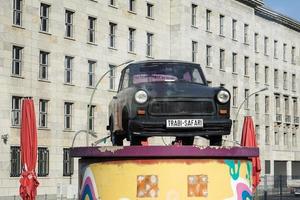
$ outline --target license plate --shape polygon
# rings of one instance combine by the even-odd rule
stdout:
[[[188,128],[199,127],[203,127],[203,119],[167,119],[166,122],[166,127],[169,128]]]

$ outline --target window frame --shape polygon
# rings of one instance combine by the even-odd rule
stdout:
[[[191,16],[191,26],[196,27],[197,27],[197,9],[198,5],[193,3],[191,5],[191,11],[192,9]]]
[[[74,157],[73,159],[70,155],[70,148],[63,148],[63,176],[72,176],[74,172]]]
[[[40,177],[45,177],[49,175],[49,157],[50,157],[49,153],[49,149],[46,147],[38,147],[38,171],[37,176]]]
[[[10,177],[18,177],[20,176],[22,171],[21,160],[21,151],[20,146],[11,146],[10,149]]]
[[[149,2],[147,2],[146,6],[147,10],[146,13],[146,17],[149,18],[153,19],[153,10],[154,4],[153,4]]]
[[[73,104],[75,103],[71,102],[64,102],[64,130],[72,130],[73,112]]]
[[[39,102],[39,128],[48,128],[48,111],[49,107],[48,109],[49,100],[44,99],[40,99]],[[44,119],[44,123],[43,121]]]
[[[112,22],[109,22],[109,47],[112,48],[116,48],[116,34],[117,24]]]
[[[206,65],[207,67],[211,67],[212,65],[212,55],[211,57],[212,51],[212,46],[210,45],[206,45]]]
[[[88,60],[88,86],[91,87],[95,87],[95,76],[96,78],[95,70],[97,62],[93,60]]]
[[[88,119],[89,123],[89,127],[88,125],[89,131],[93,131],[94,133],[95,127],[94,121],[95,119],[95,112],[96,106],[94,105],[90,105],[89,107],[89,104],[87,108],[90,109],[89,116],[89,121]]]
[[[136,29],[131,27],[129,27],[128,30],[128,51],[131,52],[135,52],[135,37]]]
[[[109,90],[111,90],[115,91],[116,89],[116,85],[115,81],[116,77],[116,66],[112,64],[109,64]]]
[[[22,74],[23,58],[23,50],[24,48],[20,46],[13,45],[12,52],[12,75],[16,76],[20,76],[21,78]],[[16,73],[17,70],[20,73]],[[18,66],[16,65],[17,63],[18,65]],[[17,56],[18,55],[20,56]]]
[[[65,11],[65,37],[68,38],[74,38],[74,16],[75,12],[71,10],[67,9]]]
[[[220,57],[219,56],[220,60],[220,63],[219,64],[220,70],[225,70],[225,49],[220,49],[219,55]]]
[[[65,63],[64,78],[65,76],[64,81],[64,83],[67,84],[72,84],[73,72],[73,61],[74,57],[70,56],[65,56]]]
[[[96,43],[96,28],[97,18],[92,16],[88,16],[88,42],[91,43]]]
[[[146,49],[146,56],[151,57],[153,56],[153,38],[154,34],[149,32],[147,32],[147,36]]]
[[[13,0],[13,25],[22,27],[22,22],[23,6],[23,0]],[[19,10],[18,8],[19,6]],[[20,5],[17,5],[18,4]]]
[[[206,31],[211,32],[211,13],[212,11],[208,9],[206,11]]]
[[[40,5],[40,31],[45,32],[49,32],[49,27],[50,11],[50,7],[52,7],[48,4],[42,3]],[[44,15],[44,11],[46,11],[46,15]]]
[[[12,102],[11,109],[12,107],[11,114],[11,125],[14,127],[20,127],[21,123],[21,116],[22,100],[21,102],[22,98],[21,96],[12,96]],[[18,108],[16,108],[16,100],[18,103]],[[15,123],[15,115],[17,119],[17,123]]]
[[[197,58],[198,48],[198,42],[193,40],[192,43],[192,62],[197,62]]]
[[[48,75],[49,59],[49,54],[51,53],[44,51],[40,51],[39,60],[39,79],[42,80],[48,80]],[[45,61],[47,62],[43,63],[43,56],[45,56]],[[43,77],[43,74],[45,74],[45,77]]]

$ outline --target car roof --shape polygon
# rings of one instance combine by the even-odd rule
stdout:
[[[179,63],[194,64],[198,64],[196,63],[186,61],[178,60],[162,59],[150,59],[152,60],[148,60],[136,61],[131,63],[128,65],[133,64],[139,64],[154,63]]]

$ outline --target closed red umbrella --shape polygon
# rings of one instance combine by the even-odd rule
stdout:
[[[244,120],[242,135],[241,142],[241,146],[250,147],[257,147],[256,136],[252,118],[250,117],[252,116],[246,116]],[[255,192],[256,188],[259,184],[260,180],[260,176],[261,166],[259,156],[257,157],[252,157],[252,180],[253,192]]]
[[[37,133],[35,113],[34,108],[34,104],[32,99],[24,98],[22,104],[22,116],[20,136],[21,160],[22,171],[20,180],[20,184],[19,193],[23,200],[34,200],[36,196],[39,183],[37,179],[35,169],[37,158]]]

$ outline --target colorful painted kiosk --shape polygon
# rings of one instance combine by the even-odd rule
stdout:
[[[76,147],[71,150],[72,157],[80,157],[79,164],[79,199],[90,200],[134,200],[138,199],[143,200],[155,199],[166,200],[194,200],[198,199],[217,200],[230,199],[234,200],[251,199],[252,191],[251,187],[252,173],[252,165],[250,157],[258,156],[259,152],[258,148],[232,147],[207,147],[185,146],[127,146],[123,147]]]

